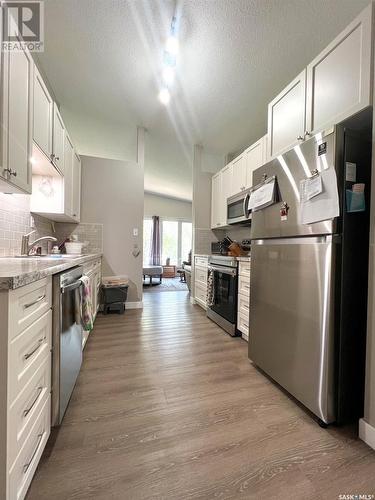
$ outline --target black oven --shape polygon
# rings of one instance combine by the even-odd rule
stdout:
[[[232,257],[216,256],[210,256],[208,268],[209,276],[209,287],[212,287],[210,295],[212,295],[208,305],[207,316],[214,321],[232,336],[236,335],[237,305],[238,281],[238,264],[236,259]]]

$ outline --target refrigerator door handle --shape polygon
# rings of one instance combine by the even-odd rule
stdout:
[[[279,238],[265,239],[251,240],[251,245],[292,245],[299,244],[297,245],[306,244],[310,245],[313,244],[324,244],[331,243],[336,236],[336,235],[323,235],[321,236],[313,236],[290,238]],[[341,235],[337,235],[339,237]]]

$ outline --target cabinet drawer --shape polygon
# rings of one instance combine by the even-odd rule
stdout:
[[[249,317],[242,313],[241,312],[238,316],[238,320],[237,329],[247,337],[248,337],[249,333]]]
[[[51,356],[48,356],[43,363],[35,373],[24,389],[11,406],[8,415],[9,422],[8,431],[8,463],[12,465],[23,445],[36,419],[50,394],[51,384]]]
[[[249,317],[250,309],[250,297],[247,295],[239,294],[238,297],[238,314],[242,314],[247,317]]]
[[[8,370],[9,386],[9,392],[8,403],[11,404],[24,388],[28,382],[46,358],[50,356],[51,344],[52,316],[52,310],[49,311],[17,337],[10,343],[9,350],[9,366]]]
[[[207,287],[199,284],[195,284],[195,299],[206,305],[206,299],[207,291]]]
[[[204,268],[207,268],[208,264],[208,257],[195,257],[195,266],[200,266]]]
[[[50,309],[52,304],[52,281],[50,276],[46,278],[9,292],[9,324],[10,340],[14,338],[26,328],[33,323]]]
[[[38,416],[24,445],[16,461],[11,468],[9,472],[9,499],[16,500],[22,500],[25,496],[36,469],[50,433],[50,396],[48,396],[41,411]]]
[[[198,282],[205,286],[207,285],[207,270],[199,267],[196,267],[195,270],[195,282]]]
[[[250,262],[240,262],[239,265],[239,275],[243,276],[244,277],[250,277]]]
[[[239,277],[238,288],[238,292],[249,297],[250,295],[250,277],[240,275]]]

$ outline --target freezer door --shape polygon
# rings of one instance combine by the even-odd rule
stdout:
[[[320,171],[329,167],[335,166],[338,160],[336,150],[341,137],[338,129],[332,129],[318,134],[289,151],[254,171],[253,175],[254,185],[261,183],[265,175],[269,177],[276,176],[279,190],[278,202],[271,206],[252,213],[252,222],[251,239],[278,237],[289,237],[307,235],[331,234],[336,232],[336,226],[332,220],[306,225],[300,225],[300,198],[299,193],[300,181],[310,176],[312,171],[316,169]],[[280,209],[283,202],[287,203],[289,208],[286,221],[281,219]]]
[[[333,307],[333,259],[333,245],[331,236],[318,237],[264,240],[253,242],[252,255],[251,299],[249,349],[249,358],[259,367],[322,420],[327,423],[335,420],[333,373],[333,344],[334,340]]]

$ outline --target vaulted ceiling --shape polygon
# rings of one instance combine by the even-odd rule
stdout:
[[[208,151],[224,155],[250,144],[266,132],[267,103],[295,76],[368,4],[370,0],[183,0],[179,2],[164,0],[45,0],[45,52],[39,56],[39,60],[61,106],[63,116],[80,153],[134,160],[136,145],[136,126],[146,126],[145,190],[186,199],[191,198],[191,165],[193,144],[202,144]],[[178,70],[170,104],[166,107],[160,103],[157,97],[161,82],[161,71],[164,45],[172,17],[176,9],[180,20]]]

